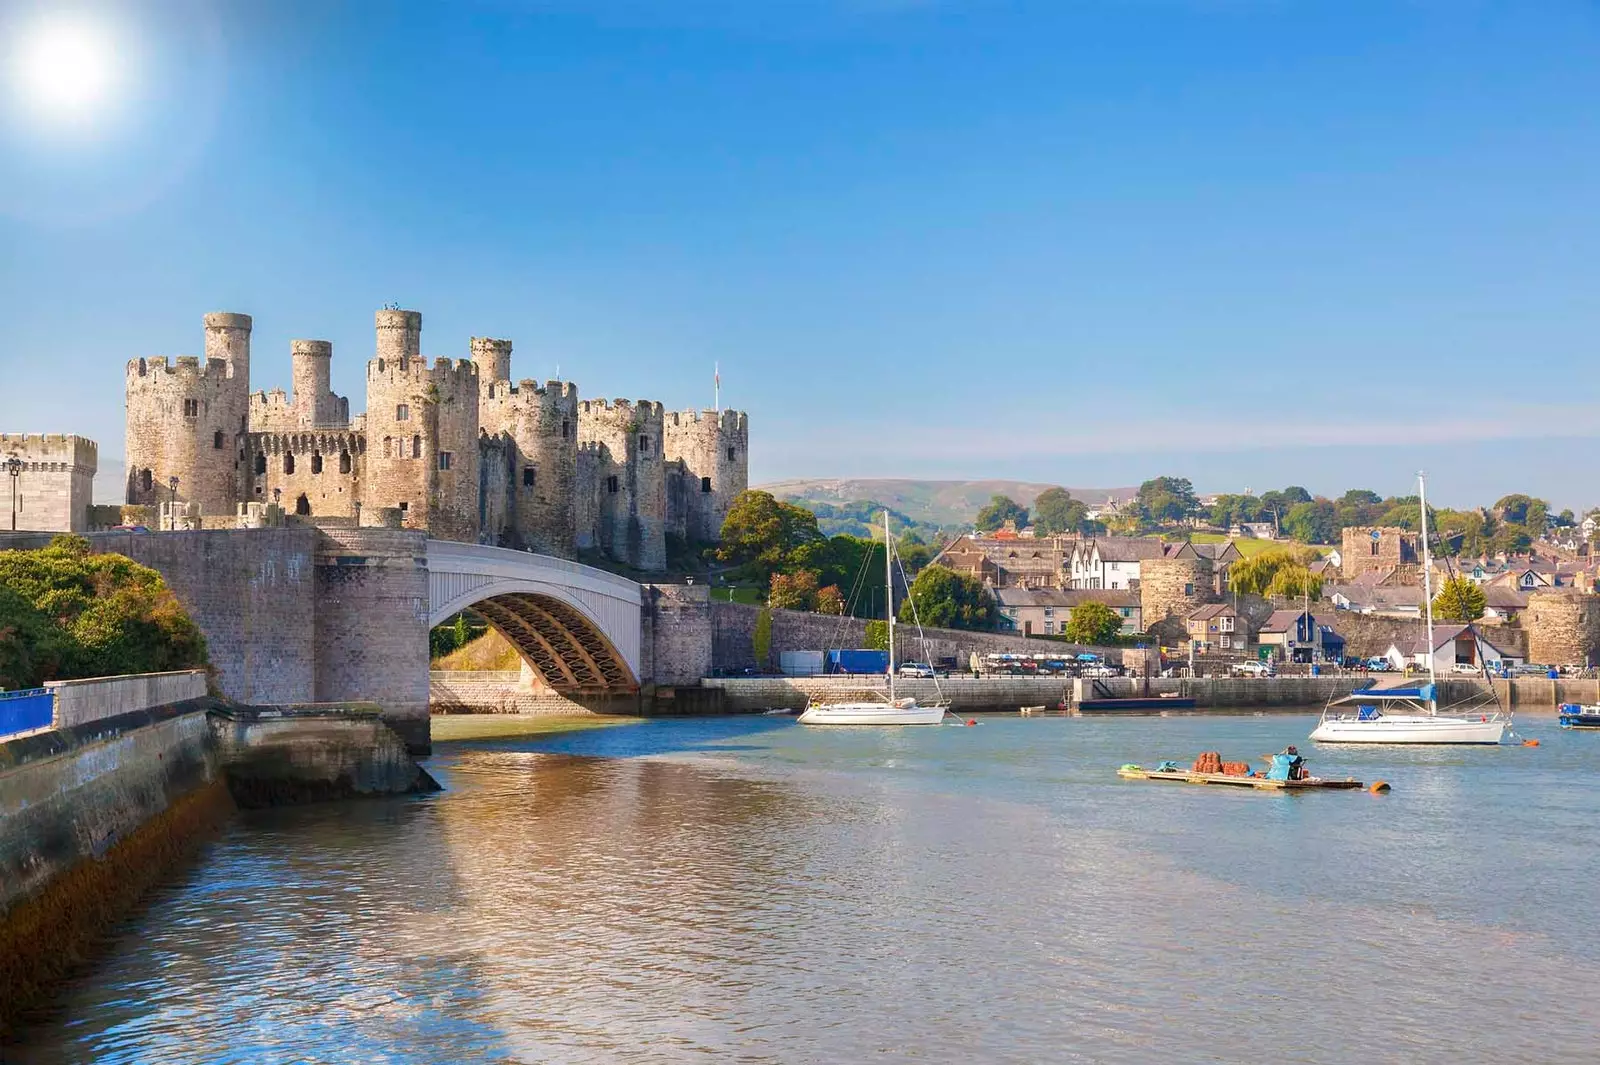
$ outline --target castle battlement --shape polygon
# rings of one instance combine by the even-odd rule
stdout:
[[[74,467],[88,470],[91,474],[97,469],[98,445],[91,439],[71,434],[0,433],[0,458],[15,455],[29,465],[24,468],[36,468],[43,465]]]
[[[732,410],[690,409],[691,410],[669,412],[664,419],[668,428],[714,428],[719,432],[743,434],[747,431],[747,416],[745,412]]]
[[[426,356],[409,356],[393,359],[378,357],[368,361],[367,377],[370,382],[377,378],[395,382],[406,377],[438,383],[470,378],[475,387],[479,377],[479,367],[469,359],[453,359],[449,357],[437,357],[431,367]]]
[[[172,378],[182,381],[196,381],[225,382],[231,379],[227,361],[219,358],[207,358],[202,368],[200,356],[185,355],[173,357],[158,356],[128,360],[126,370],[131,388],[138,378],[157,379]]]

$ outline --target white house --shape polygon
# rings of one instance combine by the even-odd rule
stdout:
[[[1486,662],[1490,672],[1523,663],[1522,656],[1505,652],[1496,647],[1473,625],[1448,624],[1434,627],[1433,669],[1437,675],[1446,675],[1460,671],[1456,667],[1469,667],[1476,672]],[[1429,655],[1426,636],[1422,636],[1402,646],[1393,643],[1385,655],[1398,669],[1410,665],[1427,670]]]
[[[1100,537],[1078,542],[1074,548],[1070,565],[1070,584],[1075,589],[1130,589],[1138,587],[1141,560],[1162,557],[1167,546],[1161,541],[1154,539],[1118,537]]]

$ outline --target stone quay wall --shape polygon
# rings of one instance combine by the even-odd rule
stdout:
[[[723,670],[775,668],[782,652],[865,647],[865,620],[778,609],[772,610],[772,636],[769,662],[757,663],[752,642],[760,607],[714,600],[711,605],[712,645],[712,667]],[[927,655],[933,658],[954,657],[960,669],[966,669],[970,654],[1013,653],[1074,655],[1084,652],[1102,654],[1111,662],[1121,662],[1122,649],[1093,647],[1005,634],[943,629],[925,629],[928,640]],[[896,656],[900,662],[921,660],[925,655],[914,626],[898,625]]]

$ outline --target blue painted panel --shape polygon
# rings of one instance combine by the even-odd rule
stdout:
[[[0,692],[0,738],[51,726],[54,720],[54,694],[47,689],[30,689],[21,691]]]

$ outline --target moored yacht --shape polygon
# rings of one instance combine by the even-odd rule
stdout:
[[[1385,744],[1500,744],[1510,724],[1510,716],[1502,712],[1492,683],[1486,684],[1487,690],[1446,708],[1446,713],[1440,713],[1436,670],[1428,522],[1424,477],[1419,474],[1419,495],[1423,557],[1424,601],[1426,606],[1428,683],[1424,684],[1367,688],[1329,701],[1311,739],[1318,742]]]

